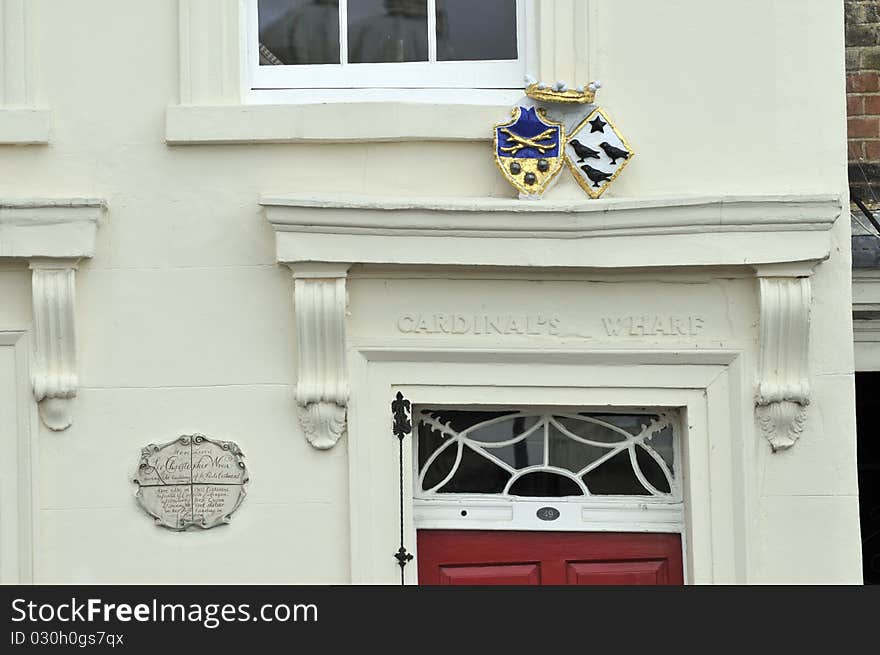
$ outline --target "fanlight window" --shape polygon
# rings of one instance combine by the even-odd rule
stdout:
[[[442,494],[488,494],[513,497],[641,496],[674,502],[680,500],[680,488],[676,473],[678,467],[672,415],[660,412],[623,414],[580,412],[470,411],[438,409],[424,409],[417,412],[418,441],[417,448],[417,495],[424,497]]]

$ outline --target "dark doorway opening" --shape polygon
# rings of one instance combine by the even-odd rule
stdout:
[[[880,436],[877,431],[880,424],[880,372],[856,373],[857,456],[863,569],[863,579],[865,584],[880,584]]]

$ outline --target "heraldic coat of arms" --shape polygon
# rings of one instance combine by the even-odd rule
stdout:
[[[529,196],[539,196],[563,167],[562,144],[564,134],[562,124],[545,118],[543,108],[519,106],[514,109],[512,121],[495,127],[495,159],[502,172],[512,185],[522,193]]]
[[[569,168],[576,181],[590,198],[598,199],[616,179],[634,156],[634,151],[604,109],[595,104],[596,93],[601,86],[599,81],[571,89],[561,81],[549,86],[527,75],[525,95],[512,110],[512,120],[494,126],[495,161],[504,176],[520,193],[520,198],[537,199],[554,184],[564,163]]]

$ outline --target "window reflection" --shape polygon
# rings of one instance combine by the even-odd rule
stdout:
[[[259,0],[258,7],[259,19],[260,65],[335,64],[340,63],[339,33],[339,0]]]
[[[516,0],[480,0],[476,3],[472,0],[436,0],[437,48],[437,61],[462,61],[513,60],[517,58],[517,33]]]
[[[348,3],[348,62],[353,63],[368,63],[428,61],[427,0],[360,0]]]
[[[260,65],[340,64],[339,0],[258,0]],[[428,0],[346,0],[348,63],[424,62],[428,60]],[[516,0],[436,0],[436,56],[438,61],[476,61],[517,59],[517,41]]]

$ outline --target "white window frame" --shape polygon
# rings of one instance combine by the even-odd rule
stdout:
[[[527,0],[516,0],[517,32],[517,60],[474,61],[436,61],[435,14],[436,0],[427,0],[428,62],[347,63],[347,4],[348,0],[339,3],[341,64],[331,64],[260,66],[258,53],[259,37],[258,0],[250,0],[248,4],[248,30],[247,51],[252,89],[303,88],[522,88],[523,77],[527,70],[527,26],[535,23],[527,14],[532,3]]]
[[[522,81],[513,89],[443,88],[318,88],[252,89],[248,57],[248,9],[252,0],[179,0],[179,98],[166,112],[166,143],[172,145],[252,143],[443,141],[487,141],[487,127],[509,112],[511,104],[522,96]],[[593,63],[598,57],[598,3],[594,0],[524,0],[527,11],[525,55],[527,71],[542,80],[588,81],[598,76]]]

